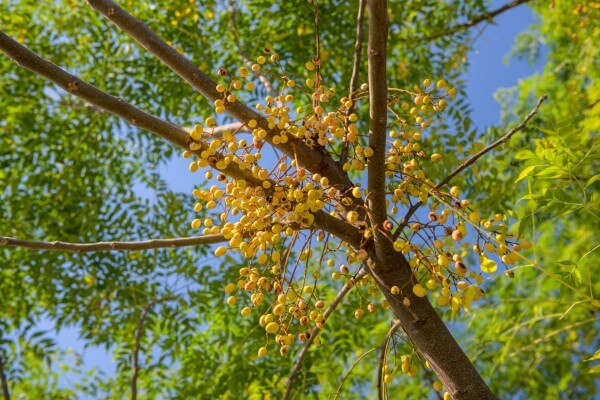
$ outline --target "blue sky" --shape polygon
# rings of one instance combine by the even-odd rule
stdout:
[[[512,59],[505,64],[505,56],[509,53],[515,36],[533,22],[533,13],[527,6],[520,6],[498,17],[496,25],[487,27],[476,43],[477,50],[471,54],[471,67],[465,78],[467,82],[467,90],[473,110],[473,119],[480,131],[486,127],[498,123],[500,116],[500,107],[495,101],[493,95],[498,88],[514,86],[520,78],[524,78],[539,70],[543,67],[543,60],[532,66],[526,62]],[[91,347],[87,349],[83,349],[83,342],[78,339],[77,328],[62,329],[56,337],[61,348],[71,348],[78,352],[83,353],[86,368],[96,367],[109,373],[113,370],[112,361],[112,356],[102,348]],[[161,168],[161,172],[174,190],[190,193],[193,187],[194,181],[187,169],[188,161],[176,156],[173,160]],[[501,2],[495,1],[493,8],[498,6]],[[51,329],[50,325],[42,328]]]

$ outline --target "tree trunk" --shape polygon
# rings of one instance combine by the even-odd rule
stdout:
[[[372,272],[375,279],[409,337],[413,340],[427,360],[447,390],[455,400],[482,400],[495,399],[495,397],[432,306],[427,297],[418,297],[413,294],[412,287],[413,273],[406,259],[396,252],[388,264],[378,265]],[[393,285],[403,289],[402,295],[392,295],[390,290]],[[410,300],[410,306],[405,306],[402,301],[405,296]]]

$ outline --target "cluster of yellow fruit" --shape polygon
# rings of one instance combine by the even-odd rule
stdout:
[[[315,281],[308,282],[308,261],[314,253],[309,246],[302,251],[295,266],[291,269],[288,264],[297,231],[314,227],[314,213],[323,211],[355,225],[368,239],[373,233],[363,212],[350,206],[366,195],[359,185],[346,192],[330,185],[327,177],[309,173],[298,165],[296,159],[279,158],[270,168],[261,151],[269,131],[277,133],[269,139],[275,144],[288,142],[292,137],[311,147],[322,146],[333,155],[342,142],[350,147],[350,158],[342,165],[345,171],[360,172],[366,168],[374,150],[365,145],[359,132],[358,115],[352,111],[364,94],[364,86],[351,98],[344,97],[335,105],[336,90],[323,85],[319,76],[305,79],[305,87],[299,88],[291,78],[265,70],[264,64],[270,61],[281,67],[277,55],[261,56],[251,68],[240,67],[235,77],[221,69],[218,74],[229,81],[215,88],[223,97],[214,102],[216,114],[220,113],[237,100],[236,90],[254,90],[254,84],[248,77],[253,70],[281,81],[279,96],[269,96],[255,107],[266,117],[267,125],[251,118],[244,126],[251,134],[251,140],[246,139],[242,131],[225,131],[215,135],[216,117],[209,117],[190,132],[191,142],[183,157],[194,157],[189,169],[193,172],[210,166],[204,177],[221,182],[206,189],[197,189],[192,192],[197,201],[195,211],[208,210],[210,216],[192,220],[192,229],[202,229],[203,234],[222,234],[230,243],[216,248],[215,255],[221,258],[233,249],[247,259],[247,265],[239,270],[239,280],[226,285],[227,304],[235,305],[241,292],[249,295],[249,304],[240,310],[245,318],[255,309],[261,310],[259,324],[269,336],[273,334],[284,356],[292,343],[310,338],[311,327],[323,325],[325,304],[314,289],[321,273],[319,267],[312,275]],[[406,256],[415,273],[412,293],[421,297],[439,288],[437,303],[440,307],[450,307],[455,314],[482,296],[482,275],[468,269],[463,261],[467,251],[448,251],[467,236],[467,224],[475,225],[478,236],[474,251],[481,260],[481,271],[493,273],[498,265],[482,251],[496,252],[507,265],[517,261],[519,246],[511,242],[501,215],[485,222],[476,212],[470,212],[468,200],[459,200],[460,188],[454,187],[447,193],[437,189],[422,169],[429,159],[437,163],[442,157],[438,153],[427,157],[421,145],[422,130],[429,127],[433,113],[444,111],[447,97],[453,97],[457,92],[441,79],[435,85],[427,78],[421,87],[411,91],[396,90],[411,98],[414,107],[391,96],[388,103],[398,129],[389,131],[386,174],[390,179],[389,218],[399,215],[399,206],[434,200],[427,222],[410,221],[407,232],[398,228],[394,248]],[[369,275],[355,282],[349,267],[343,265],[331,274],[333,279],[346,278],[348,283],[368,286],[368,294],[381,300],[381,292]],[[308,92],[310,106],[291,108],[296,99],[293,92]],[[221,172],[232,166],[247,173],[248,179],[232,179]],[[364,261],[367,255],[344,248],[347,263]],[[293,280],[300,261],[306,261],[303,279]],[[391,293],[403,297],[407,307],[409,302],[402,289],[394,286]],[[315,60],[306,63],[307,71],[315,71]],[[354,313],[357,319],[363,318],[364,310],[360,308]],[[388,221],[384,228],[391,232],[395,225]],[[368,312],[375,312],[375,302],[367,305]],[[258,355],[263,357],[268,349],[260,347]],[[334,267],[337,262],[329,258],[327,265]],[[315,235],[322,243],[324,236],[322,232]],[[453,226],[446,226],[449,218],[453,219]],[[436,209],[442,205],[446,207],[440,213]],[[390,307],[384,299],[382,307]]]

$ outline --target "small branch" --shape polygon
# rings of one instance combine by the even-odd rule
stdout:
[[[515,0],[503,6],[502,6],[495,10],[490,12],[484,13],[476,17],[465,23],[454,26],[443,30],[431,35],[419,37],[403,38],[400,40],[409,42],[420,41],[429,41],[464,30],[468,29],[482,22],[489,21],[496,17],[496,16],[522,4],[529,2],[531,0]]]
[[[137,324],[135,340],[135,345],[133,355],[133,362],[132,371],[133,369],[131,384],[131,400],[137,400],[137,381],[139,374],[139,354],[141,346],[141,341],[143,333],[143,326],[148,314],[150,310],[154,304],[154,302],[150,302],[144,309],[141,314]]]
[[[341,391],[342,388],[345,382],[350,375],[354,368],[368,355],[377,349],[376,347],[370,349],[361,355],[348,371],[344,376],[341,381],[335,393],[334,394],[333,400],[337,400]]]
[[[214,128],[206,128],[202,136],[206,138],[210,137],[213,138],[218,137],[222,137],[225,131],[229,131],[233,133],[246,132],[250,132],[250,130],[246,125],[239,122],[234,122],[225,124],[218,126]],[[187,132],[192,132],[192,128],[185,128]]]
[[[390,340],[401,326],[401,321],[397,319],[387,333],[385,338],[380,347],[380,353],[377,380],[378,400],[385,400],[385,386],[383,372],[384,367],[387,357],[387,350]]]
[[[311,346],[322,328],[315,326],[312,331],[310,336],[305,343],[298,356],[296,363],[289,376],[286,387],[286,391],[283,400],[289,400],[294,382],[299,372]],[[326,321],[339,305],[348,292],[355,286],[355,285],[346,283],[333,300],[324,313],[325,321]],[[353,281],[356,282],[365,276],[366,272],[364,268],[361,268],[355,276]]]
[[[434,189],[439,189],[449,182],[454,177],[474,163],[481,157],[500,145],[506,142],[515,134],[525,128],[530,119],[538,112],[541,105],[548,97],[545,95],[538,99],[536,106],[532,110],[523,120],[519,125],[512,129],[505,135],[496,141],[486,147],[461,164],[453,171],[434,187]],[[397,239],[403,228],[406,227],[410,219],[423,203],[419,201],[409,208],[400,224],[396,229],[396,230],[392,238]]]
[[[483,149],[464,162],[435,186],[435,189],[439,189],[450,181],[454,177],[474,163],[481,157],[496,147],[506,142],[516,133],[525,128],[530,119],[538,112],[541,105],[548,97],[545,95],[538,99],[536,106],[532,110],[524,119],[521,123],[514,128],[510,130],[507,134]]]
[[[190,246],[207,245],[228,241],[221,235],[208,235],[204,236],[166,239],[153,239],[142,241],[134,241],[128,242],[118,241],[87,243],[72,243],[59,241],[45,242],[41,241],[25,240],[8,237],[0,236],[0,246],[19,247],[38,250],[61,251],[79,253],[110,251],[136,251],[163,248],[172,248]]]
[[[2,388],[3,400],[11,400],[8,384],[5,373],[4,362],[2,356],[2,354],[0,354],[0,381]]]
[[[364,14],[367,0],[359,0],[359,8],[357,17],[356,38],[353,67],[349,87],[349,94],[348,98],[352,101],[352,106],[347,109],[346,116],[346,130],[349,122],[347,118],[349,115],[353,113],[356,107],[355,100],[355,93],[357,89],[362,51],[364,19]],[[348,140],[344,140],[339,162],[339,165],[342,165],[348,160],[349,144]]]

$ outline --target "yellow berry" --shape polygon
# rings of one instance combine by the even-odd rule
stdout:
[[[431,157],[430,157],[433,162],[438,162],[442,160],[442,155],[438,153],[434,153],[436,154],[432,154]]]
[[[425,297],[426,293],[425,287],[424,289],[423,286],[419,284],[417,284],[413,286],[413,293],[418,297]]]
[[[221,246],[217,248],[214,253],[215,255],[215,256],[219,257],[225,255],[227,251],[227,247],[223,246]]]
[[[263,357],[265,356],[267,352],[267,348],[265,347],[260,347],[258,351],[258,357]]]
[[[279,324],[275,322],[269,322],[265,327],[266,332],[272,334],[274,334],[278,332],[279,330]]]

